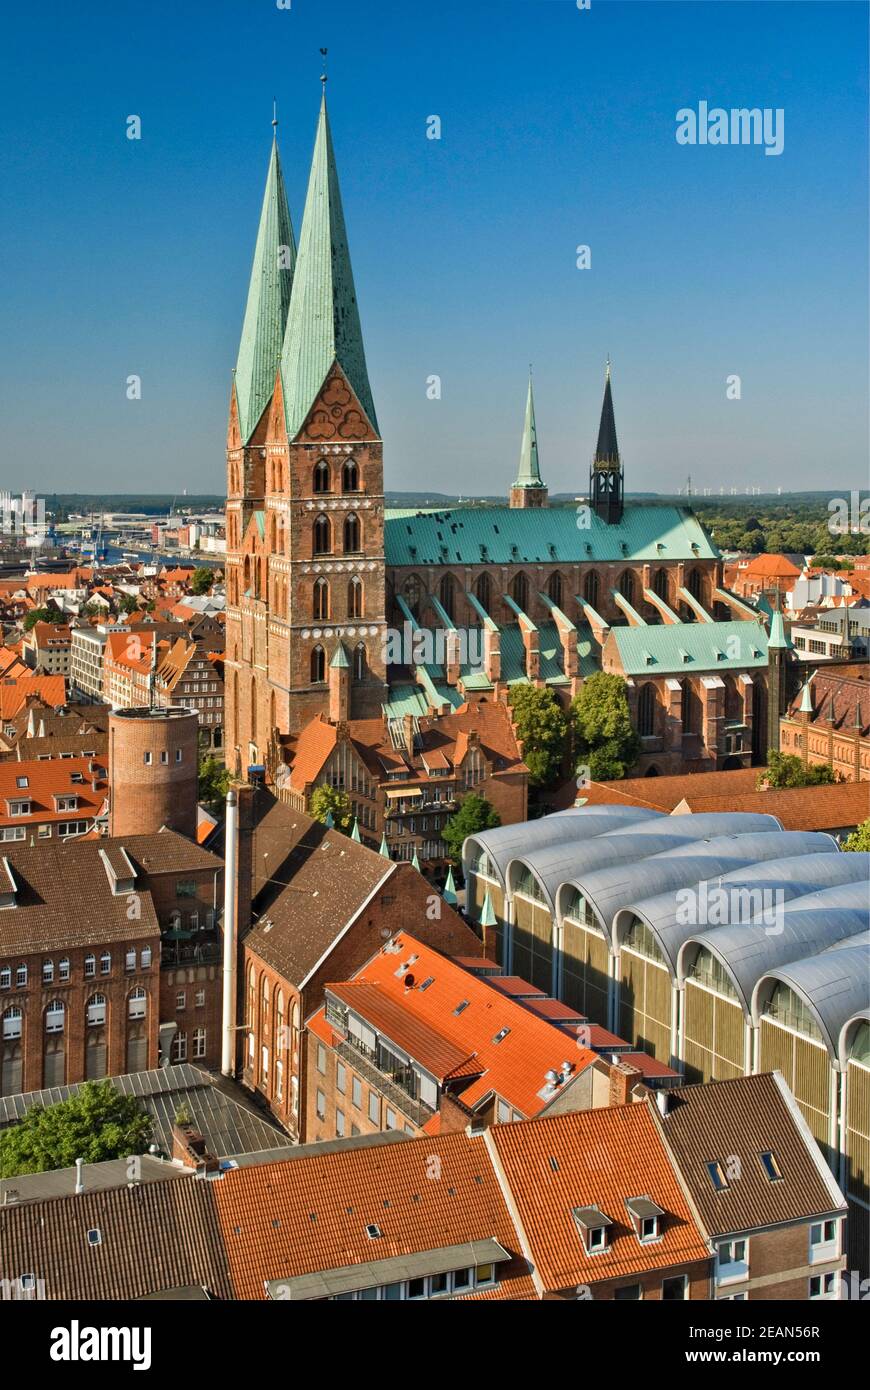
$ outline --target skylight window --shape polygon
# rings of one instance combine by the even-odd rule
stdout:
[[[434,977],[430,976],[419,986],[420,991],[423,992],[431,986],[434,981]]]
[[[380,1227],[373,1223],[366,1226],[366,1234],[369,1239],[377,1239],[382,1237],[382,1233]]]
[[[497,1044],[504,1040],[504,1039],[511,1031],[509,1027],[504,1027],[498,1032],[492,1040],[493,1044]]]
[[[459,1016],[468,1007],[469,1001],[465,1000],[462,1000],[453,1011],[454,1016]]]
[[[783,1175],[775,1155],[772,1151],[766,1151],[760,1154],[760,1161],[765,1174],[770,1182],[782,1181]]]
[[[719,1161],[714,1161],[707,1164],[707,1170],[714,1188],[718,1192],[723,1191],[728,1189],[728,1184],[724,1169]]]

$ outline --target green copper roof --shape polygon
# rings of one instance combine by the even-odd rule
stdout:
[[[408,567],[455,564],[589,563],[625,560],[671,561],[718,558],[718,552],[689,508],[666,505],[629,504],[618,524],[609,525],[594,513],[569,507],[530,508],[486,507],[419,513],[386,513],[385,540],[387,565]]]
[[[714,623],[682,623],[678,625],[647,625],[639,627],[615,627],[611,629],[626,676],[672,675],[678,678],[685,675],[747,669],[767,665],[768,638],[761,624],[749,621],[734,620]]]
[[[783,619],[781,612],[777,611],[772,614],[770,629],[770,635],[768,645],[771,648],[779,648],[789,649],[792,645],[786,634]]]
[[[357,843],[361,843],[361,838],[358,825],[358,821],[356,817],[354,817],[350,838]]]
[[[343,642],[339,641],[334,654],[330,662],[330,668],[339,669],[350,669],[350,663]]]
[[[539,466],[538,449],[532,384],[530,376],[529,382],[519,468],[513,487],[539,487],[543,486]]]
[[[374,429],[378,430],[367,370],[332,141],[324,96],[319,116],[281,362],[287,429],[291,439],[298,433],[334,362],[338,361]]]
[[[244,443],[248,442],[272,395],[284,337],[296,261],[296,248],[280,164],[277,141],[273,139],[235,375],[240,430]]]
[[[417,852],[416,846],[415,846],[411,862],[413,868],[420,872],[420,863],[419,858]]]

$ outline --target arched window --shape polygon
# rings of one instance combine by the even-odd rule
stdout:
[[[359,682],[365,679],[367,664],[367,655],[365,643],[359,643],[354,650],[353,657],[353,678]]]
[[[665,601],[668,599],[669,583],[668,571],[664,568],[660,568],[656,573],[654,581],[654,591],[658,597]]]
[[[643,737],[651,737],[655,731],[655,714],[656,698],[655,689],[652,683],[646,683],[641,688],[638,701],[638,732]]]
[[[689,591],[698,602],[702,602],[703,580],[703,576],[701,571],[697,569],[693,569],[690,573],[688,583],[688,587]]]
[[[23,1014],[20,1007],[13,1006],[5,1010],[2,1016],[2,1038],[4,1042],[19,1039],[22,1035]]]
[[[485,610],[489,613],[491,598],[491,583],[488,575],[484,573],[479,576],[475,585],[475,595],[478,601]]]
[[[561,574],[559,572],[552,574],[548,582],[547,591],[550,598],[557,606],[561,608],[563,603],[563,582]]]
[[[358,553],[361,548],[361,536],[359,518],[351,512],[345,519],[343,531],[344,553]]]
[[[619,585],[619,591],[629,604],[633,604],[636,586],[634,573],[630,570],[624,570],[620,578]]]
[[[45,1011],[45,1033],[63,1033],[65,1022],[65,1006],[63,1001],[55,1000],[48,1005]]]
[[[585,601],[593,608],[597,610],[599,599],[599,577],[596,571],[590,571],[585,577],[583,587],[583,596]]]
[[[347,600],[347,609],[348,617],[356,619],[363,617],[363,585],[359,577],[355,576],[348,583]]]
[[[686,678],[681,684],[682,691],[681,710],[682,730],[684,734],[695,734],[700,733],[701,701],[690,680]]]
[[[342,487],[344,492],[349,493],[355,493],[359,491],[359,471],[356,462],[352,460],[348,460],[344,465],[342,473]]]
[[[145,989],[141,987],[137,987],[128,995],[128,1018],[132,1020],[137,1020],[145,1018],[147,1011],[147,995]]]
[[[403,588],[403,598],[413,616],[419,620],[422,595],[422,585],[418,576],[412,575],[405,580]]]
[[[523,572],[516,574],[510,584],[510,593],[513,600],[524,612],[527,611],[529,587],[527,578]]]
[[[330,492],[330,472],[329,463],[324,459],[320,459],[315,466],[313,482],[313,489],[315,494],[323,494]]]
[[[250,706],[251,714],[250,718],[251,728],[251,740],[255,742],[257,738],[257,694],[256,679],[252,676],[250,690]]]
[[[455,594],[455,582],[453,578],[449,573],[442,577],[439,587],[439,601],[450,619],[454,620]]]
[[[101,993],[94,993],[87,1002],[86,1011],[86,1019],[88,1027],[96,1027],[104,1025],[106,1021],[106,997]]]
[[[322,577],[318,577],[314,584],[313,603],[313,620],[325,620],[329,618],[330,606],[330,594],[328,581]]]
[[[246,595],[250,594],[251,588],[251,561],[250,556],[245,555],[243,563],[243,588]]]
[[[278,1053],[282,1053],[287,1050],[287,1044],[285,1032],[285,1004],[283,991],[279,989],[276,998],[276,1049]]]
[[[325,652],[322,646],[318,645],[313,648],[310,661],[311,679],[311,683],[322,683],[325,679]]]
[[[313,550],[315,555],[327,554],[331,553],[331,527],[328,517],[321,513],[314,522],[313,535]]]

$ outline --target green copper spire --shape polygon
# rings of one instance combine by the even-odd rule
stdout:
[[[358,821],[356,817],[354,817],[352,830],[351,831],[350,838],[357,843],[361,843],[361,837],[359,832]]]
[[[455,906],[458,902],[453,873],[451,865],[449,868],[442,895],[445,901],[451,906]]]
[[[543,487],[539,466],[538,449],[532,383],[530,373],[519,469],[513,487]]]
[[[378,429],[368,377],[335,160],[324,94],[320,110],[299,245],[299,253],[287,321],[281,365],[288,436],[296,437],[334,362],[338,361],[374,429]]]
[[[350,665],[346,650],[342,642],[339,641],[334,654],[330,662],[330,667],[334,669],[341,669],[345,668],[349,669]]]
[[[791,644],[786,635],[782,614],[779,610],[773,612],[771,620],[770,633],[768,644],[768,649],[775,648],[790,648]]]
[[[382,835],[382,840],[379,849],[380,854],[387,859],[391,858],[386,838],[385,831]]]
[[[497,922],[488,888],[487,887],[479,921],[480,925],[485,928],[491,928],[496,926]]]
[[[411,863],[413,868],[420,872],[420,864],[417,852],[416,846],[415,846],[413,854]]]
[[[802,690],[801,700],[798,712],[812,715],[813,711],[813,705],[810,687],[812,676],[805,683]]]
[[[274,137],[271,152],[235,375],[240,431],[243,441],[247,443],[272,396],[289,309],[296,257],[296,248],[280,163],[277,141]]]

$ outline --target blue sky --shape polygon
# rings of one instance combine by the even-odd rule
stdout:
[[[387,488],[476,494],[506,491],[517,467],[529,361],[533,362],[542,473],[553,491],[583,491],[596,434],[605,354],[612,355],[615,409],[629,490],[676,490],[690,472],[696,486],[844,487],[865,483],[868,421],[867,214],[867,5],[859,3],[593,1],[585,12],[572,0],[502,0],[410,5],[403,0],[296,0],[284,11],[272,0],[93,0],[86,7],[49,0],[7,11],[2,116],[5,197],[0,237],[6,322],[0,345],[4,444],[0,485],[63,491],[223,491],[226,414],[271,135],[272,96],[278,97],[282,159],[298,238],[319,95],[320,46],[329,45],[329,103],[370,373],[385,445]],[[678,146],[675,113],[705,100],[712,105],[784,108],[785,151],[775,158],[756,146]],[[127,115],[142,117],[142,141],[126,140]],[[142,377],[142,400],[125,399],[128,375]],[[577,245],[591,246],[592,269],[576,269]],[[726,377],[741,376],[741,400],[726,400]],[[427,116],[441,117],[441,141],[426,139]],[[426,379],[441,376],[441,400],[427,400]]]

